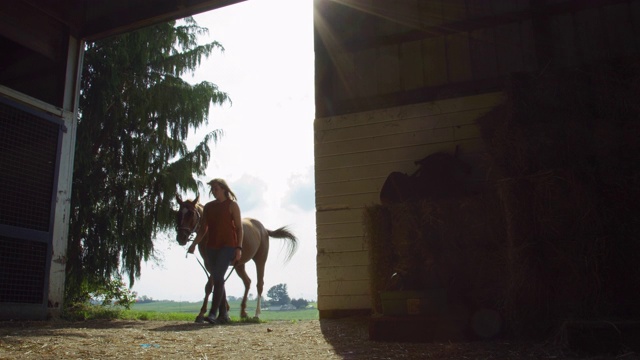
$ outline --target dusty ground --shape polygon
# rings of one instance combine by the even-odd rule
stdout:
[[[274,321],[258,324],[244,323],[216,326],[183,322],[138,321],[36,322],[0,322],[0,359],[236,359],[481,359],[571,359],[576,357],[563,351],[560,347],[548,344],[515,344],[502,341],[476,343],[394,343],[368,341],[368,318],[349,318],[337,320],[318,320],[295,322]],[[636,353],[607,357],[587,357],[591,359],[639,359]]]

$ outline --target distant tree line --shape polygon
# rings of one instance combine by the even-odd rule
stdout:
[[[267,297],[270,298],[262,303],[267,307],[272,306],[281,306],[290,304],[294,306],[298,309],[305,308],[309,305],[309,301],[302,298],[296,299],[291,299],[288,294],[287,285],[285,284],[277,284],[269,289],[267,292]]]
[[[157,301],[152,298],[145,295],[142,296],[137,298],[136,299],[136,303],[150,303],[155,301]]]
[[[310,301],[302,298],[292,300],[288,294],[287,285],[285,284],[279,284],[270,288],[267,292],[268,300],[262,297],[261,304],[266,307],[273,306],[293,305],[298,309],[305,308],[309,305]],[[143,295],[136,298],[135,302],[139,304],[157,302],[176,302],[172,300],[155,300],[147,295]],[[227,296],[227,301],[241,301],[242,297]],[[253,294],[249,294],[250,301],[254,298]]]

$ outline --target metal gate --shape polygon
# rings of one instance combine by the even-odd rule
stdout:
[[[60,152],[64,122],[56,117],[0,96],[0,191],[3,195],[0,201],[0,319],[45,319],[47,310],[49,269],[51,261],[55,200],[60,159]]]

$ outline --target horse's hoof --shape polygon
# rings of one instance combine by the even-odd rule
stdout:
[[[254,316],[253,319],[254,320],[259,320],[259,317],[258,316]]]
[[[197,316],[195,320],[195,323],[200,323],[198,324],[204,323],[204,317],[202,316]]]

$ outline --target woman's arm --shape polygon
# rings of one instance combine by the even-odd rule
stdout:
[[[236,226],[236,235],[238,243],[236,250],[235,257],[236,261],[240,260],[242,250],[243,242],[243,228],[241,219],[241,215],[239,205],[234,201],[231,205],[231,210],[232,218]]]
[[[207,233],[208,229],[208,225],[206,221],[202,221],[204,222],[201,225],[201,230],[197,235],[193,242],[190,246],[188,250],[189,253],[194,253],[195,249],[195,248],[202,240]],[[203,213],[203,219],[207,219],[204,215],[204,211]]]

